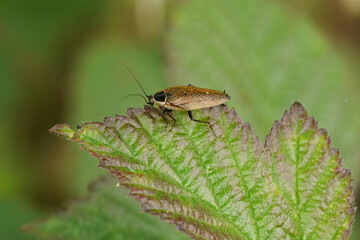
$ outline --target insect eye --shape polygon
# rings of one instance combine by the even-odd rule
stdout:
[[[155,101],[160,102],[165,102],[166,96],[166,95],[165,91],[161,91],[161,92],[156,93],[154,96]]]

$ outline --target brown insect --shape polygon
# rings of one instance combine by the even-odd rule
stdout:
[[[163,90],[159,91],[153,95],[148,95],[144,92],[148,99],[147,105],[148,104],[153,106],[155,104],[163,108],[162,115],[166,114],[170,116],[174,120],[175,120],[169,113],[172,111],[187,111],[189,116],[191,120],[204,123],[210,123],[203,121],[197,120],[192,117],[192,110],[207,108],[223,104],[230,99],[229,95],[227,93],[215,90],[196,87],[189,84],[188,86],[181,86],[168,88]]]
[[[154,104],[158,105],[162,111],[162,117],[167,121],[165,114],[169,116],[172,120],[177,121],[170,113],[172,111],[187,111],[190,119],[197,122],[201,123],[205,123],[209,125],[213,132],[215,132],[208,121],[204,121],[198,120],[193,118],[191,111],[204,108],[208,108],[223,104],[229,100],[230,96],[224,91],[220,91],[209,89],[195,87],[190,84],[186,86],[171,87],[157,92],[153,95],[148,95],[145,91],[136,77],[126,64],[121,61],[122,63],[132,75],[140,87],[147,98],[139,94],[131,94],[136,95],[143,97],[145,101],[148,105],[154,106]]]

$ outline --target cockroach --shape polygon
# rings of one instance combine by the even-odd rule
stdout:
[[[159,91],[152,95],[148,95],[138,80],[135,75],[125,63],[120,59],[121,62],[131,74],[134,78],[142,90],[146,97],[140,94],[130,94],[133,95],[137,95],[142,97],[148,105],[154,106],[154,104],[158,105],[162,112],[161,116],[167,121],[165,114],[169,116],[172,120],[177,121],[170,113],[173,111],[187,111],[189,118],[193,121],[201,123],[205,123],[209,125],[213,132],[215,134],[210,122],[198,120],[193,118],[192,113],[193,110],[208,108],[220,105],[222,105],[230,99],[230,97],[225,91],[221,91],[197,87],[190,84],[187,86],[180,86],[167,88]]]

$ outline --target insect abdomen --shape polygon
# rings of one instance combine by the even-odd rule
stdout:
[[[179,87],[174,87],[163,90],[168,94],[164,107],[173,110],[185,111],[189,111],[203,108],[207,108],[219,105],[224,103],[230,99],[229,95],[223,92],[215,90],[209,89],[200,88],[191,86],[183,86]]]

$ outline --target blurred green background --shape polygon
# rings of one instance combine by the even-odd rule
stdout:
[[[209,1],[123,0],[88,1],[2,0],[0,4],[0,142],[1,149],[0,172],[0,239],[37,239],[19,230],[24,224],[42,219],[63,208],[70,199],[82,197],[91,181],[106,173],[103,169],[97,168],[97,161],[84,152],[78,150],[79,146],[59,139],[49,134],[48,129],[58,123],[67,123],[73,126],[88,121],[100,121],[106,116],[125,113],[127,107],[141,107],[144,103],[140,97],[121,98],[130,93],[141,93],[140,89],[115,55],[119,55],[139,78],[149,94],[166,87],[191,83],[197,86],[225,90],[233,97],[228,105],[235,108],[243,119],[251,123],[262,142],[274,121],[279,119],[294,100],[300,101],[319,122],[319,126],[327,129],[332,139],[332,147],[339,147],[346,167],[351,169],[356,183],[360,181],[360,106],[360,0],[316,1],[271,1],[255,0],[250,2],[213,0]],[[360,239],[360,224],[355,222],[351,239]],[[359,200],[360,190],[356,188],[355,198]]]

